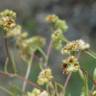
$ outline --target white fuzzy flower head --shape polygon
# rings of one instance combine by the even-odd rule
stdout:
[[[0,13],[0,27],[4,29],[6,31],[8,31],[16,26],[16,22],[15,21],[16,17],[16,13],[14,11],[6,9],[7,10],[5,10],[1,12]]]
[[[90,45],[89,44],[84,42],[84,41],[80,39],[81,40],[71,41],[73,42],[69,42],[63,47],[65,48],[62,48],[61,52],[62,54],[66,53],[70,54],[71,52],[75,52],[82,51],[86,50],[90,48]]]
[[[15,20],[14,19],[7,16],[5,17],[0,18],[0,26],[6,31],[8,31],[16,26]]]
[[[16,13],[14,11],[7,9],[1,12],[0,13],[0,17],[4,17],[8,16],[9,17],[16,18]]]

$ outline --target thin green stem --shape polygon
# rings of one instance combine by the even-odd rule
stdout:
[[[45,84],[47,85],[44,87],[46,87],[46,91],[50,93],[51,94],[50,90],[49,89],[49,84]]]
[[[15,61],[14,56],[10,50],[9,49],[10,55],[10,57],[11,59],[14,72],[16,75],[17,71]]]
[[[39,48],[38,49],[43,56],[46,62],[47,57],[44,51],[42,50],[44,49]]]
[[[80,76],[84,83],[84,96],[89,96],[89,92],[88,83],[88,76],[86,72],[83,72],[80,68],[79,72]]]
[[[58,88],[58,84],[56,82],[55,85],[55,90],[56,96],[59,96]]]
[[[14,96],[14,94],[10,91],[2,86],[0,86],[1,91],[2,90],[11,96]]]
[[[28,63],[27,71],[26,72],[25,79],[28,80],[31,70],[33,58],[34,56],[34,54],[32,54],[32,56]],[[25,80],[23,83],[22,91],[25,92],[27,83]]]
[[[46,61],[46,55],[42,48],[38,48],[38,49],[45,59]]]
[[[11,55],[8,44],[8,41],[6,37],[4,37],[5,43],[5,47],[7,56],[9,60],[8,60],[12,65],[15,75],[16,73],[16,67],[13,56]]]
[[[88,84],[88,79],[85,73],[84,85],[85,86],[84,90],[85,88],[84,92],[85,90],[85,96],[88,96],[89,95]]]
[[[84,52],[93,58],[96,59],[96,56],[89,52],[90,51],[86,51]]]
[[[9,59],[8,58],[7,56],[4,66],[4,72],[8,72],[7,68]]]
[[[42,71],[43,69],[43,58],[40,58],[39,63],[39,67]]]
[[[67,86],[72,74],[72,73],[73,72],[69,73],[65,81],[64,88],[64,96],[65,96],[66,92],[66,90]]]
[[[91,50],[89,50],[89,52],[96,56],[96,53]]]
[[[59,83],[55,81],[53,81],[57,84],[55,85],[58,85],[59,88],[64,89],[63,85],[62,85]]]
[[[48,64],[48,60],[52,49],[52,40],[51,40],[48,47],[46,56],[46,60],[44,65],[45,65],[46,68]]]
[[[49,87],[50,90],[51,88],[51,92],[52,96],[56,96],[55,89],[55,88],[52,82],[49,82],[48,86],[49,84],[48,88]]]

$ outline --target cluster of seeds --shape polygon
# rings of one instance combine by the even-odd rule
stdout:
[[[58,16],[54,15],[49,15],[48,17],[47,15],[46,21],[52,24],[53,26],[53,32],[51,36],[52,42],[53,42],[53,46],[54,48],[60,50],[58,49],[62,49],[61,48],[63,44],[62,44],[64,40],[64,35],[63,34],[66,30],[67,32],[68,27],[66,21],[65,20],[61,20]]]
[[[80,67],[77,57],[73,56],[71,56],[67,57],[67,58],[63,60],[63,73],[68,74],[70,72],[77,72],[75,71],[79,70]]]
[[[47,69],[43,69],[40,73],[38,77],[37,83],[40,85],[48,84],[53,78],[51,69],[49,68],[45,68]]]

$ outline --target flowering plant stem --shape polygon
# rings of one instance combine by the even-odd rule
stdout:
[[[7,56],[4,66],[4,72],[8,72],[7,68],[9,59],[8,58]]]
[[[14,73],[16,74],[17,73],[16,66],[14,59],[14,55],[13,57],[11,51],[8,46],[8,41],[6,37],[4,37],[5,42],[5,46],[7,57],[6,61],[5,64],[6,62],[5,67],[5,71],[7,71],[7,66],[8,62],[11,62],[13,69]]]
[[[96,59],[96,57],[93,53],[89,51],[86,51],[84,52],[93,58]]]
[[[33,58],[34,58],[34,53],[33,53],[31,58],[28,62],[28,65],[25,77],[26,80],[28,80],[31,70]],[[24,92],[26,89],[27,82],[25,80],[23,83],[22,91]]]
[[[86,73],[85,75],[84,78],[85,76],[84,81],[84,85],[85,87],[84,88],[85,96],[89,96],[88,83],[88,79]]]
[[[88,74],[84,71],[81,69],[79,71],[80,76],[83,81],[84,85],[84,96],[89,96],[89,92],[88,83]]]
[[[65,81],[64,88],[64,96],[65,96],[66,92],[65,94],[67,86],[72,74],[72,73],[73,72],[69,73]]]
[[[48,50],[47,48],[46,60],[44,65],[46,66],[44,67],[47,67],[49,56],[51,52],[52,48],[52,39],[49,43]]]

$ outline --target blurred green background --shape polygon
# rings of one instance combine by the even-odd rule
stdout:
[[[51,31],[50,33],[50,28],[46,22],[45,21],[45,16],[47,16],[49,14],[54,14],[58,15],[61,19],[65,19],[67,22],[69,27],[68,32],[65,33],[66,37],[70,40],[79,39],[79,38],[83,39],[91,44],[91,48],[95,53],[96,51],[96,7],[96,0],[0,0],[0,11],[4,10],[5,9],[11,9],[17,12],[17,23],[22,25],[23,29],[29,32],[30,36],[39,35],[44,36],[47,40],[45,48],[47,48],[49,42]],[[49,64],[52,67],[54,75],[57,81],[61,82],[63,84],[66,77],[66,76],[62,74],[62,69],[61,71],[60,65],[62,58],[62,57],[59,53],[54,50],[53,49],[50,57]],[[81,89],[83,83],[78,75],[78,73],[74,73],[68,85],[68,94],[72,93],[72,96],[79,96]],[[96,60],[95,60],[84,54],[83,53],[80,59],[81,62],[80,63],[84,69],[88,70],[88,71],[92,77],[93,71],[93,70],[96,66]],[[10,78],[2,76],[0,76],[0,85],[10,89],[11,88],[14,92],[14,88],[16,85],[22,87],[22,81],[19,80],[15,78]],[[4,42],[2,38],[2,36],[0,36],[0,69],[3,70],[5,60],[6,56],[4,46]],[[26,71],[26,67],[27,65],[20,61],[18,57],[18,53],[17,55],[15,51],[12,47],[12,50],[15,54],[16,64],[17,62],[18,73],[24,76],[24,75]],[[30,79],[35,82],[37,76],[39,71],[37,64],[35,61],[32,67],[32,71],[30,75]],[[9,96],[1,90],[0,91],[0,96]],[[89,81],[90,89],[92,85],[90,79]],[[27,90],[31,90],[31,86],[28,86]],[[11,71],[11,66],[9,66],[9,71]],[[22,67],[23,65],[23,69]]]

